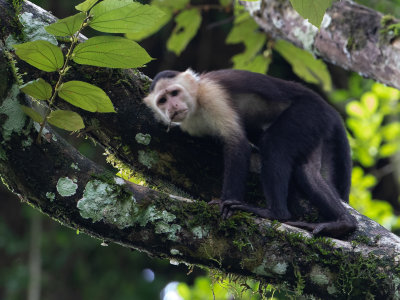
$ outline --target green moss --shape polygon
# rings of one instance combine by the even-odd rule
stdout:
[[[0,160],[6,161],[7,159],[7,155],[3,148],[1,146],[0,149]]]
[[[78,186],[74,181],[67,177],[60,177],[58,181],[56,187],[59,194],[63,197],[67,197],[71,196],[75,194],[78,187]]]
[[[394,16],[390,15],[386,15],[381,18],[381,24],[380,35],[381,33],[380,39],[380,43],[385,42],[390,42],[394,39],[400,36],[400,23],[398,23]]]

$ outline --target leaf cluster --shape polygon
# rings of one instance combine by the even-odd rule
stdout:
[[[65,56],[59,47],[47,41],[40,40],[14,45],[16,56],[44,72],[59,72],[58,81],[54,87],[41,78],[29,82],[20,87],[22,91],[37,100],[48,101],[48,109],[44,116],[37,111],[29,107],[23,106],[22,110],[35,121],[41,124],[41,132],[46,122],[58,127],[70,131],[76,131],[84,128],[83,120],[78,113],[64,110],[52,110],[56,95],[73,105],[87,111],[105,113],[115,112],[111,100],[103,90],[91,84],[81,81],[73,81],[63,82],[63,78],[69,69],[68,63],[71,60],[78,64],[112,68],[136,68],[144,65],[152,59],[149,55],[137,42],[123,37],[108,35],[91,37],[80,44],[78,38],[83,29],[90,27],[98,31],[108,33],[139,33],[155,26],[164,14],[161,10],[153,6],[140,4],[131,0],[106,0],[99,2],[95,0],[87,0],[75,7],[79,12],[72,16],[62,19],[45,27],[46,32],[60,38],[69,39],[71,43]]]

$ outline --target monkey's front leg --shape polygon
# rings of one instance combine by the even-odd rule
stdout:
[[[219,204],[222,217],[225,219],[230,217],[235,210],[231,208],[230,202],[233,201],[244,204],[243,202],[245,191],[245,185],[248,171],[251,152],[251,146],[244,134],[239,134],[239,135],[225,139],[224,150],[224,175],[222,193],[220,200],[213,200],[208,204]]]

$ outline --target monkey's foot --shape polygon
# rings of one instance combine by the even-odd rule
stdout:
[[[332,237],[340,237],[355,230],[357,226],[353,220],[341,220],[339,221],[328,222],[320,223],[312,223],[297,221],[293,221],[285,222],[285,224],[305,229],[312,232],[313,235],[326,235]]]
[[[240,201],[234,200],[213,200],[208,203],[212,205],[215,204],[219,204],[222,216],[225,219],[229,218],[236,210],[240,210],[252,213],[260,217],[268,219],[275,220],[284,221],[290,219],[291,215],[288,211],[281,213],[282,214],[275,213],[269,209],[265,208],[261,208],[249,205]]]

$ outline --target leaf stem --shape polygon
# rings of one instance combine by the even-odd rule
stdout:
[[[71,44],[66,54],[64,64],[62,68],[58,71],[59,75],[58,80],[54,88],[53,94],[49,100],[49,104],[46,111],[45,116],[43,120],[40,124],[40,128],[38,136],[36,142],[41,145],[41,137],[44,127],[51,112],[51,109],[53,105],[64,77],[68,70],[68,64],[71,58],[73,51],[75,47],[78,42],[78,38],[82,30],[88,25],[88,21],[90,17],[89,13],[86,11],[86,17],[83,21],[79,29],[71,38]]]

